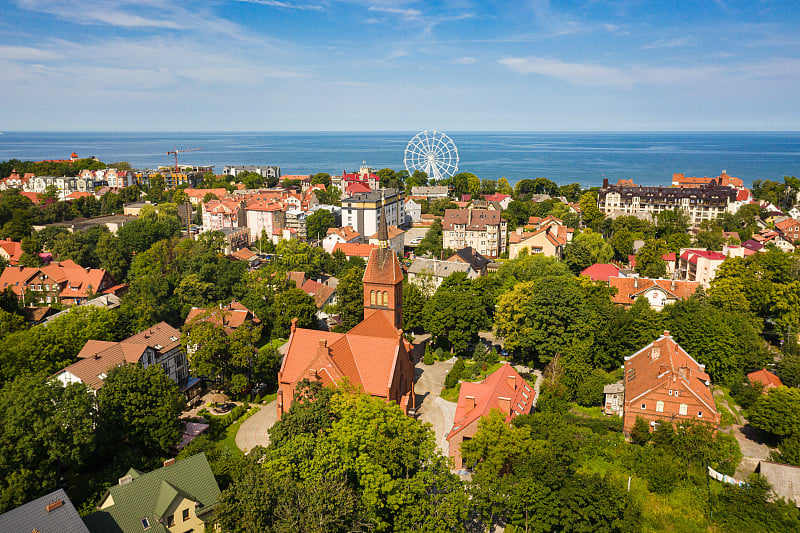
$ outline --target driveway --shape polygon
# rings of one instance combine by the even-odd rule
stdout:
[[[743,480],[753,472],[758,464],[761,460],[769,460],[769,454],[771,450],[763,441],[758,431],[750,425],[733,425],[731,429],[739,444],[740,450],[743,456],[734,476],[736,479]]]
[[[416,364],[417,381],[415,385],[415,392],[418,406],[417,411],[419,421],[430,423],[433,427],[437,445],[444,455],[448,454],[449,448],[446,437],[452,428],[457,404],[443,400],[439,395],[443,387],[446,376],[455,363],[455,359],[443,362],[436,362],[432,365]]]
[[[273,426],[277,420],[277,399],[267,404],[259,406],[260,410],[242,423],[236,435],[235,441],[238,448],[246,453],[258,445],[266,447],[269,443],[269,438],[267,430]]]

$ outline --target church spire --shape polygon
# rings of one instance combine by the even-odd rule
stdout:
[[[379,222],[377,236],[380,248],[388,248],[388,242],[389,240],[387,224],[385,214],[385,198],[382,192],[382,204],[380,213],[379,218]]]

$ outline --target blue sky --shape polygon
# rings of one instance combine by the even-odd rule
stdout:
[[[800,37],[796,28],[800,7],[794,2],[708,0],[704,2],[575,1],[571,2],[522,1],[287,0],[193,1],[0,0],[0,130],[223,130],[227,131],[348,130],[515,130],[538,131],[645,130],[800,130]]]

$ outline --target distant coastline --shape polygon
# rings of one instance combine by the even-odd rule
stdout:
[[[599,186],[603,179],[629,178],[642,185],[670,184],[673,172],[704,176],[717,176],[723,170],[744,180],[747,186],[757,179],[782,180],[784,175],[800,176],[800,132],[768,131],[686,132],[465,132],[452,130],[447,132],[458,146],[461,171],[473,172],[481,178],[496,179],[504,175],[512,183],[524,178],[545,177],[560,184],[578,182],[584,187]],[[174,147],[202,149],[181,155],[181,163],[214,165],[219,173],[226,164],[272,164],[280,166],[284,174],[299,174],[319,172],[338,173],[357,169],[363,161],[371,167],[402,169],[405,146],[414,132],[30,132],[5,131],[0,140],[0,159],[49,159],[68,156],[74,150],[81,156],[95,156],[108,163],[125,160],[137,168],[171,164],[166,152]]]

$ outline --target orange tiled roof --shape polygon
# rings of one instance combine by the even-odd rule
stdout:
[[[222,325],[229,334],[246,322],[257,325],[261,322],[246,306],[234,300],[228,305],[217,308],[201,308],[193,307],[188,314],[184,324],[189,324],[197,320],[207,321],[217,325]]]
[[[8,261],[10,265],[16,265],[20,258],[23,253],[21,246],[21,243],[15,241],[9,240],[0,240],[0,248],[2,248],[8,256]]]
[[[705,366],[701,365],[673,340],[666,330],[663,335],[655,341],[636,353],[625,358],[625,405],[631,404],[655,389],[668,386],[673,380],[680,380],[687,385],[693,395],[712,413],[717,413],[710,387],[707,383],[711,380],[705,370]],[[686,368],[688,372],[680,372],[680,368]]]
[[[535,392],[508,362],[480,382],[462,382],[455,414],[453,428],[447,436],[448,440],[465,429],[477,419],[488,415],[492,409],[499,409],[504,412],[507,421],[520,414],[526,414],[530,412]]]
[[[355,230],[350,226],[346,226],[339,228],[329,228],[327,231],[327,235],[335,234],[338,235],[346,241],[350,241],[358,237],[360,237],[360,233]]]
[[[597,281],[601,280],[608,283],[610,278],[619,276],[620,269],[612,264],[595,263],[582,271],[581,276],[589,277],[593,281]]]
[[[396,237],[405,233],[405,231],[400,229],[396,226],[388,226],[388,236],[390,240]],[[378,234],[377,232],[369,237],[369,240],[378,239]]]
[[[466,226],[467,230],[481,230],[485,229],[487,225],[498,225],[505,221],[501,216],[500,212],[494,210],[478,209],[469,210],[467,209],[446,209],[443,221],[443,229],[452,230],[455,225],[462,225]]]
[[[372,251],[378,247],[376,245],[355,243],[337,243],[331,253],[335,253],[337,250],[341,250],[347,257],[351,257],[355,256],[365,258],[369,258]]]
[[[374,283],[391,285],[403,282],[404,276],[400,263],[394,251],[389,248],[382,248],[374,247],[369,258],[362,281],[365,283]]]
[[[760,382],[767,388],[781,387],[783,384],[778,376],[765,369],[761,369],[747,374],[747,378],[751,383]]]
[[[335,289],[326,285],[317,282],[310,279],[305,281],[300,289],[313,298],[314,298],[317,309],[321,309],[334,293]]]
[[[656,286],[675,299],[686,300],[691,297],[701,285],[701,282],[643,278],[624,278],[611,276],[609,280],[610,287],[618,289],[616,295],[612,296],[612,302],[616,304],[631,305],[639,295]]]

